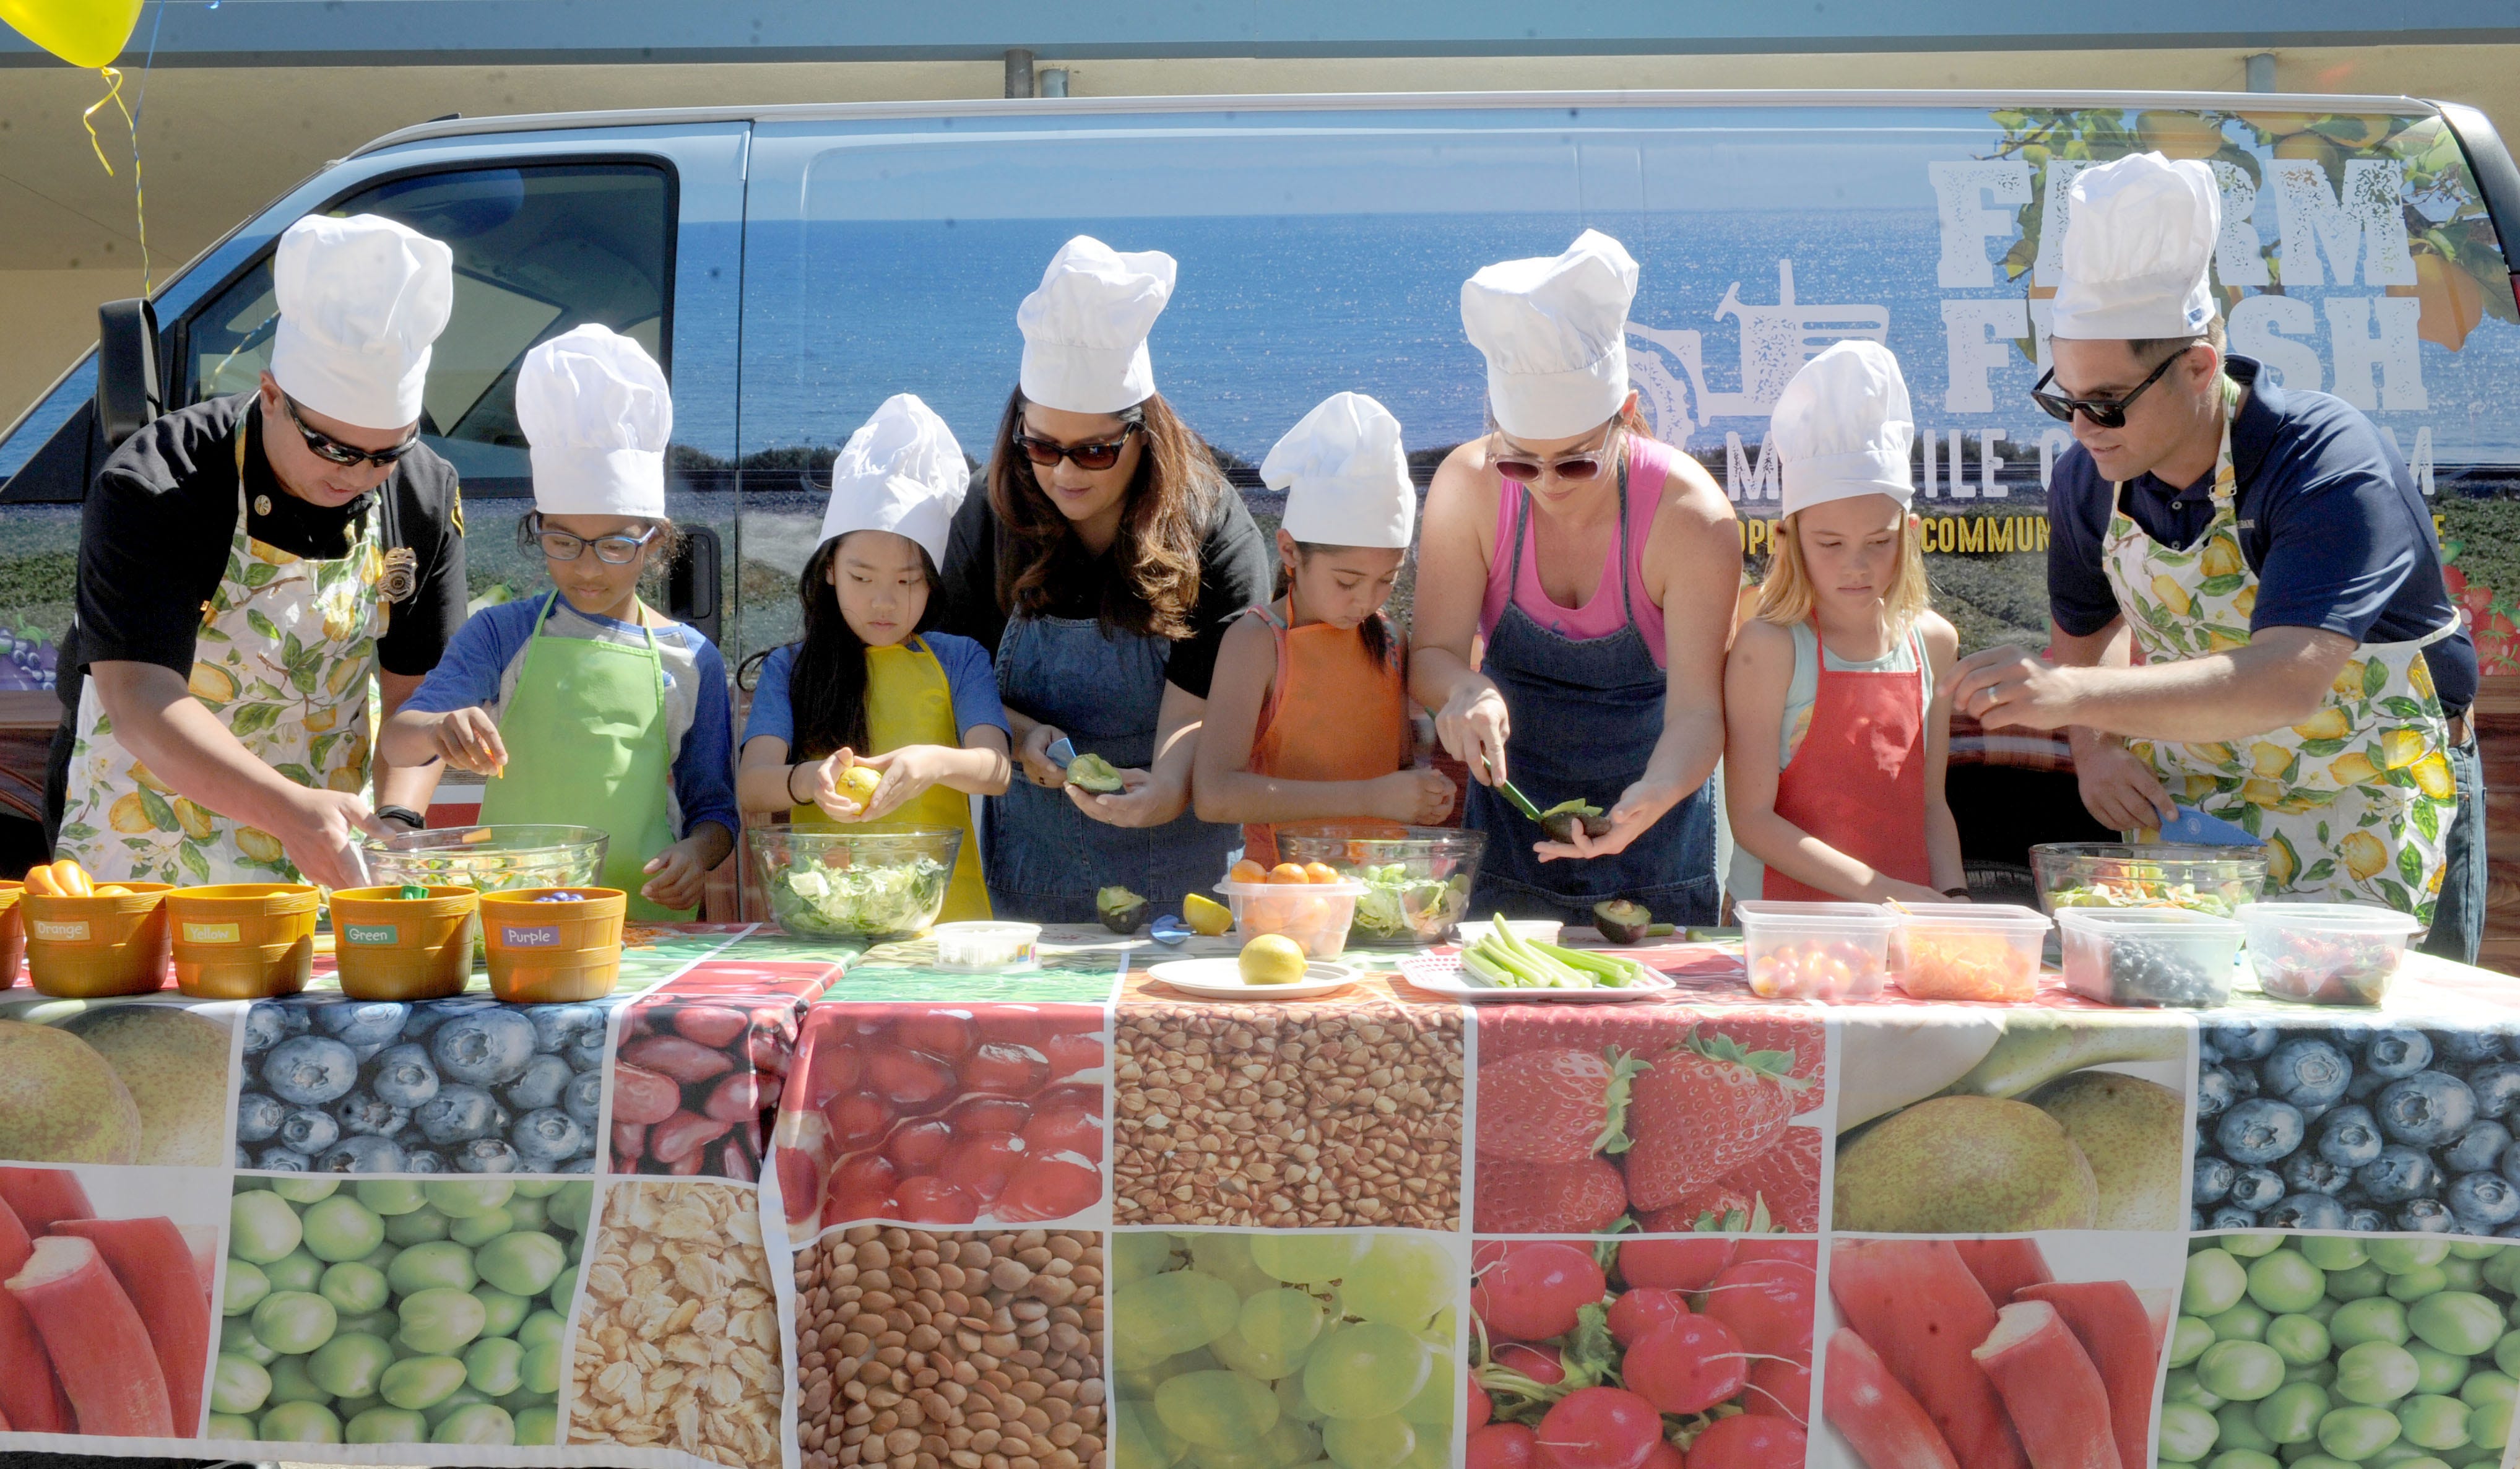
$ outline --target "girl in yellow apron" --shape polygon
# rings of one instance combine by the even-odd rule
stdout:
[[[518,417],[530,442],[537,509],[521,529],[543,556],[556,589],[542,598],[483,609],[468,620],[422,687],[387,725],[382,747],[396,764],[437,760],[487,775],[480,819],[486,824],[557,824],[600,827],[610,837],[601,883],[629,892],[631,916],[656,922],[692,918],[709,871],[730,853],[740,822],[732,783],[732,711],[722,656],[698,630],[666,620],[638,598],[641,574],[664,559],[673,532],[664,511],[664,454],[672,417],[664,376],[635,341],[588,325],[533,348],[518,371]]]
[[[804,636],[763,656],[744,734],[737,790],[747,814],[788,813],[798,827],[877,829],[946,828],[963,833],[942,920],[992,917],[967,797],[1004,793],[1011,770],[1009,734],[988,652],[972,640],[928,631],[944,610],[933,595],[952,521],[968,489],[968,465],[947,425],[915,395],[889,398],[852,437],[833,466],[833,485],[818,547],[799,578]]]

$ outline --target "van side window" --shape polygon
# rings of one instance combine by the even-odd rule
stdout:
[[[455,304],[449,325],[434,345],[424,400],[423,436],[460,471],[468,498],[530,495],[526,443],[514,417],[514,378],[522,356],[533,344],[590,321],[629,335],[666,366],[672,206],[669,175],[654,166],[607,163],[478,169],[409,176],[382,183],[340,201],[332,214],[379,213],[445,243],[454,251]],[[268,362],[275,313],[270,259],[267,254],[191,317],[176,402],[187,404],[253,388]]]

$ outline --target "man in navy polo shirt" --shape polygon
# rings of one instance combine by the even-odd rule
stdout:
[[[1988,725],[2068,729],[2085,803],[2100,821],[2129,831],[2153,831],[2190,809],[2265,842],[2271,893],[2389,905],[2431,926],[2427,951],[2472,962],[2481,931],[2485,871],[2481,776],[2466,714],[2477,686],[2476,655],[2445,586],[2431,517],[2399,453],[2360,411],[2328,394],[2276,388],[2249,358],[2226,358],[2206,276],[2219,227],[2218,190],[2205,164],[2143,154],[2086,171],[2074,182],[2062,283],[2051,308],[2051,369],[2033,395],[2072,428],[2078,444],[2058,460],[2050,491],[2051,664],[2016,647],[1992,648],[1961,661],[1950,675],[1955,706]]]

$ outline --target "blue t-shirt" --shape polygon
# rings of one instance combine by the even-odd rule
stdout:
[[[974,640],[950,634],[931,632],[919,635],[939,663],[948,685],[958,734],[966,736],[976,727],[992,727],[1011,734],[997,687],[990,652]],[[789,644],[773,650],[762,663],[743,734],[744,742],[760,736],[776,737],[788,745],[791,761],[804,758],[794,747],[794,719],[790,690],[793,663],[800,645]]]
[[[742,830],[733,779],[732,706],[722,654],[706,637],[689,625],[660,621],[647,629],[654,634],[663,684],[672,785],[669,793],[673,828],[687,837],[700,822],[718,822],[731,835]],[[540,596],[480,610],[464,623],[438,663],[403,707],[439,714],[478,704],[497,716],[511,696],[545,598]],[[646,636],[634,623],[581,614],[563,597],[555,601],[545,636],[585,638],[631,646],[645,645]]]
[[[2399,452],[2367,418],[2342,399],[2316,391],[2289,391],[2262,381],[2257,361],[2228,356],[2226,373],[2249,390],[2230,425],[2239,547],[2261,583],[2250,628],[2308,627],[2372,643],[2411,642],[2453,618],[2431,514]],[[2076,444],[2056,461],[2049,494],[2048,589],[2053,619],[2070,636],[2095,635],[2122,613],[2103,568],[2103,546],[2114,500],[2086,451]],[[2147,534],[2165,546],[2185,550],[2203,535],[2213,516],[2211,470],[2194,485],[2174,488],[2146,474],[2127,483],[2122,508]],[[2425,649],[2445,712],[2456,715],[2473,701],[2479,678],[2474,645],[2464,628]]]

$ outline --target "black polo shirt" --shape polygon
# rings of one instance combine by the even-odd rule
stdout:
[[[2413,642],[2452,619],[2457,609],[2446,587],[2432,514],[2401,455],[2362,412],[2329,393],[2286,390],[2260,380],[2260,364],[2243,356],[2227,357],[2226,374],[2248,390],[2230,424],[2238,538],[2243,558],[2261,582],[2250,628],[2305,627],[2339,633],[2361,643]],[[2103,568],[2106,528],[2114,506],[2164,546],[2184,550],[2202,537],[2213,516],[2211,470],[2193,486],[2168,486],[2148,473],[2133,480],[2117,498],[2079,444],[2056,460],[2049,491],[2048,587],[2053,619],[2070,636],[2092,636],[2122,614]],[[2464,628],[2425,649],[2444,711],[2454,716],[2472,703],[2479,681],[2475,646]]]
[[[213,599],[224,573],[238,514],[239,483],[234,436],[241,417],[246,422],[245,495],[248,534],[291,555],[329,559],[344,555],[360,518],[382,494],[388,498],[384,529],[416,554],[417,587],[410,599],[394,604],[378,654],[381,669],[409,677],[428,674],[466,615],[467,595],[458,474],[428,447],[417,448],[398,464],[381,488],[337,509],[316,506],[284,492],[274,477],[260,445],[261,419],[251,392],[209,400],[159,418],[113,451],[84,501],[76,582],[76,619],[63,645],[59,686],[64,703],[74,710],[87,664],[104,661],[151,662],[189,677],[204,603]]]

